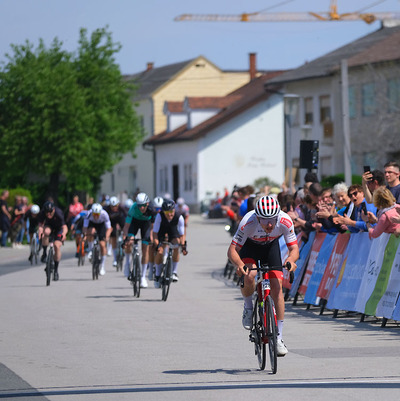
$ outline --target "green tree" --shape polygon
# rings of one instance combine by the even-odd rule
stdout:
[[[0,155],[2,162],[2,172],[0,186],[28,186],[31,181],[47,180],[50,194],[57,197],[60,179],[66,180],[69,191],[76,190],[95,191],[99,185],[101,175],[119,161],[125,153],[134,151],[143,134],[131,100],[135,87],[124,80],[113,56],[120,50],[120,45],[113,43],[111,34],[106,28],[95,30],[89,37],[86,29],[81,29],[78,49],[75,54],[62,50],[62,43],[56,38],[48,49],[41,39],[36,50],[28,40],[24,45],[12,45],[13,55],[6,54],[7,61],[0,70]]]

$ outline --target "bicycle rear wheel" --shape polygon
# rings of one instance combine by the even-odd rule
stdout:
[[[270,358],[271,370],[274,375],[277,371],[277,333],[276,320],[275,309],[272,297],[268,295],[264,304],[265,306],[266,331],[266,334],[268,341],[269,354]]]
[[[53,260],[53,248],[49,247],[51,248],[48,251],[48,253],[46,261],[46,269],[45,267],[46,273],[46,286],[49,286],[51,281],[51,277]]]
[[[141,272],[139,257],[136,253],[133,259],[133,261],[132,274],[131,272],[132,279],[133,293],[135,297],[139,298],[140,296],[140,270]]]
[[[165,301],[167,300],[169,293],[171,283],[172,279],[172,260],[170,256],[167,259],[165,266],[164,264],[162,283],[162,300]]]
[[[124,256],[123,250],[120,244],[118,248],[117,262],[117,266],[116,270],[118,271],[122,271]]]
[[[253,324],[251,330],[251,339],[254,343],[255,349],[255,354],[258,360],[260,370],[264,370],[266,365],[266,345],[263,341],[263,335],[264,329],[262,320],[263,312],[263,307],[257,300],[254,305],[253,314]]]

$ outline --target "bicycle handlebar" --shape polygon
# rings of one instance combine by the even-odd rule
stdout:
[[[255,268],[251,268],[247,269],[245,265],[244,270],[247,271],[245,270],[253,271],[257,271],[265,273],[272,270],[281,269],[285,268],[289,271],[290,275],[289,280],[290,284],[292,284],[294,280],[294,272],[290,271],[291,267],[291,263],[287,262],[285,265],[281,266],[270,266],[266,264]],[[238,285],[240,284],[243,289],[244,283],[244,276],[242,275],[238,281],[237,284]]]

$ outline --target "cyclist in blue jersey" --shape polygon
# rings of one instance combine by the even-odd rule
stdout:
[[[149,243],[152,242],[152,230],[155,217],[157,213],[150,205],[150,200],[146,193],[139,193],[136,198],[136,202],[131,206],[128,212],[123,230],[124,238],[126,238],[124,274],[130,280],[130,262],[132,251],[133,239],[137,234],[140,228],[142,244],[142,258],[141,262],[142,266],[141,288],[147,288],[148,284],[146,279],[146,275],[149,258]]]

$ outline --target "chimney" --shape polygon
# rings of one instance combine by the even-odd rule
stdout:
[[[256,65],[256,53],[249,53],[249,69],[250,81],[256,78],[256,72],[257,74]]]
[[[153,69],[154,63],[152,62],[148,62],[147,65],[147,67],[146,71],[149,71]]]

